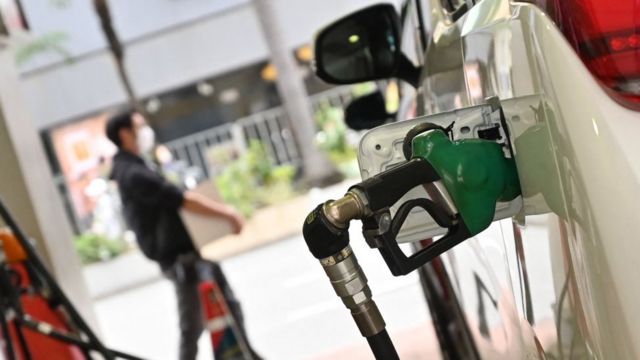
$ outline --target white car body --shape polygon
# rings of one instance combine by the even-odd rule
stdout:
[[[640,219],[640,113],[623,107],[611,98],[588,70],[551,19],[534,5],[503,0],[481,0],[454,23],[438,0],[424,1],[424,16],[432,28],[417,96],[417,115],[427,115],[483,103],[487,97],[497,96],[502,103],[511,133],[524,199],[524,210],[516,218],[496,222],[484,232],[449,251],[444,260],[481,358],[567,358],[640,359],[640,287],[637,257],[640,253],[640,235],[637,228]],[[489,331],[479,329],[483,321]]]

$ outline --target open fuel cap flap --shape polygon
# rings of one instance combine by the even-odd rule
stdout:
[[[490,141],[498,145],[505,158],[513,161],[514,155],[505,121],[497,99],[490,99],[489,104],[471,107],[445,113],[421,117],[406,121],[385,125],[371,130],[364,135],[359,146],[358,158],[362,179],[366,180],[380,173],[398,166],[407,161],[405,154],[407,150],[407,135],[417,136],[421,133],[411,133],[416,129],[422,127],[428,130],[444,129],[449,140],[456,144],[464,140]],[[447,229],[442,227],[431,214],[425,214],[425,209],[419,206],[412,207],[406,215],[408,204],[403,210],[404,223],[395,238],[397,242],[412,242],[447,234]],[[394,218],[402,205],[413,199],[427,199],[438,202],[449,214],[458,210],[441,182],[436,182],[426,186],[419,185],[411,189],[390,207],[390,215]],[[522,197],[518,196],[508,201],[502,199],[497,202],[492,221],[513,217],[522,209]],[[442,157],[449,156],[443,153]]]

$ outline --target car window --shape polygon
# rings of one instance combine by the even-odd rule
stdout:
[[[446,12],[452,13],[459,9],[462,6],[467,2],[464,0],[441,0],[441,4],[444,9],[448,11]]]
[[[471,8],[482,0],[439,0],[443,10],[446,16],[448,17],[450,21],[455,22],[461,17]]]
[[[419,18],[419,10],[415,0],[411,0],[406,2],[402,9],[401,16],[401,40],[402,38],[401,47],[402,51],[414,65],[419,66],[423,65],[423,54],[424,50],[420,36],[421,36],[422,27]]]

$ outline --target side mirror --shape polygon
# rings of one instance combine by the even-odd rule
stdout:
[[[364,130],[371,129],[392,120],[395,114],[391,114],[386,111],[386,106],[384,96],[379,90],[375,92],[355,99],[345,108],[345,122],[349,128],[356,130]]]
[[[315,40],[315,70],[318,77],[330,83],[337,84],[349,84],[392,77],[397,73],[398,65],[402,56],[400,48],[399,18],[393,5],[389,4],[380,4],[363,9],[338,20],[320,31]]]

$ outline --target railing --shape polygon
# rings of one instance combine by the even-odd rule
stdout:
[[[223,155],[216,161],[214,152],[243,153],[251,140],[259,140],[264,146],[274,163],[278,165],[287,164],[299,166],[301,161],[300,152],[290,129],[286,112],[281,106],[269,110],[257,113],[230,123],[218,126],[174,140],[165,144],[171,151],[175,159],[183,162],[189,166],[199,167],[207,177],[214,176],[220,172],[233,157]],[[330,106],[343,108],[352,100],[352,88],[348,86],[343,86],[314,95],[310,97],[311,106],[314,113],[323,107]]]

